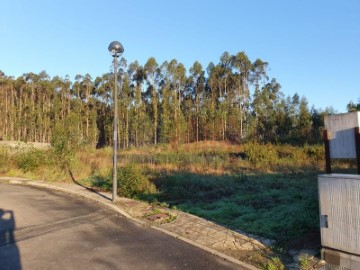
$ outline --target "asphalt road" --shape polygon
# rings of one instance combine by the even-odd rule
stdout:
[[[152,229],[142,226],[91,201],[75,197],[61,192],[27,186],[4,184],[0,184],[0,269],[18,270],[23,269],[123,269],[198,269],[241,269],[239,266],[222,259],[189,244]]]

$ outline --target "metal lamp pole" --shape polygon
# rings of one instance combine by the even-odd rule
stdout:
[[[114,41],[109,44],[108,50],[112,53],[113,58],[114,70],[114,98],[113,96],[114,104],[114,124],[113,131],[114,129],[113,140],[113,180],[112,201],[114,202],[116,201],[117,193],[117,138],[118,116],[118,112],[117,99],[118,95],[117,90],[117,71],[118,65],[117,58],[122,54],[124,50],[122,45],[119,41]]]

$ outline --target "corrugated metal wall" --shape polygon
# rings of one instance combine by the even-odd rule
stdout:
[[[322,245],[325,247],[331,248],[355,254],[360,255],[360,175],[352,175],[331,174],[327,175],[319,175],[318,179],[319,189],[321,236]]]

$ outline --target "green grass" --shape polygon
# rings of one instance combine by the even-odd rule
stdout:
[[[234,229],[240,229],[244,231],[276,240],[282,244],[291,239],[296,238],[318,229],[319,218],[318,214],[317,173],[285,174],[264,174],[249,176],[240,175],[226,176],[203,175],[184,173],[177,173],[159,178],[156,183],[160,192],[157,196],[158,202],[164,202],[179,209],[207,219]]]

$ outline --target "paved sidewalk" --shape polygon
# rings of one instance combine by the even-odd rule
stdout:
[[[271,241],[261,238],[255,239],[244,234],[230,230],[214,223],[187,213],[131,199],[119,197],[116,203],[111,202],[111,193],[99,192],[93,190],[73,183],[51,183],[43,181],[36,181],[12,177],[0,177],[0,181],[8,182],[14,184],[24,184],[33,186],[44,187],[58,190],[89,199],[106,206],[134,221],[144,226],[148,226],[199,247],[212,253],[238,264],[240,269],[258,269],[258,267],[266,265],[266,262],[271,258],[272,254],[270,248],[266,245],[272,245]],[[298,268],[287,267],[294,269]]]

